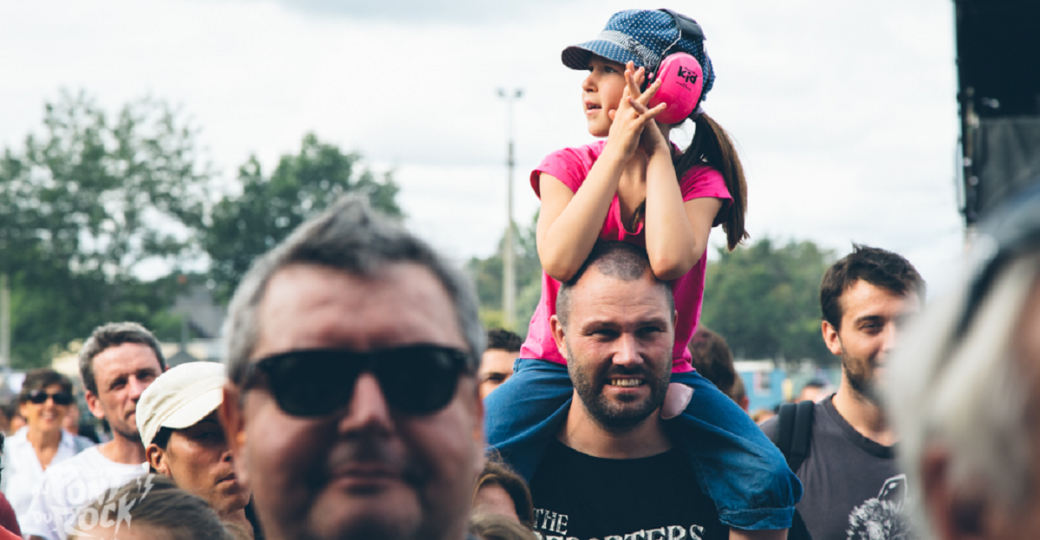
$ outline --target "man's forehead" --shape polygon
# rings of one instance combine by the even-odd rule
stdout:
[[[916,291],[910,290],[900,293],[886,287],[862,279],[858,279],[846,287],[839,299],[839,304],[842,309],[843,318],[847,317],[858,318],[877,315],[887,315],[896,316],[921,311],[921,301]],[[894,308],[896,313],[888,313]]]
[[[297,264],[286,267],[276,273],[269,282],[258,310],[260,334],[253,357],[293,349],[328,347],[347,347],[359,350],[419,342],[456,346],[465,346],[450,296],[442,283],[430,269],[416,263],[391,263],[381,268],[371,276],[355,274],[325,266]]]
[[[153,349],[146,344],[130,342],[108,347],[93,357],[92,361],[95,377],[115,377],[135,373],[143,369],[153,368],[157,372],[161,370],[160,363]]]
[[[627,280],[603,274],[594,266],[587,270],[580,280],[571,288],[571,312],[581,309],[595,313],[604,309],[619,308],[627,309],[638,306],[650,307],[663,307],[667,313],[668,297],[672,294],[667,285],[657,281],[649,271],[644,273],[639,279]]]

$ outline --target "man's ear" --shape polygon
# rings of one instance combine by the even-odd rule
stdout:
[[[562,356],[569,361],[570,360],[567,356],[567,348],[565,344],[565,333],[563,325],[556,314],[549,319],[551,332],[558,350]]]
[[[160,474],[167,477],[171,477],[166,452],[155,444],[149,444],[145,450],[146,454],[146,460],[150,466]]]
[[[837,329],[828,321],[824,320],[821,324],[821,331],[825,344],[831,353],[836,356],[842,356],[843,350],[841,340]]]
[[[94,393],[89,390],[85,390],[85,398],[88,408],[92,415],[99,419],[99,420],[104,419],[104,412],[99,399]]]
[[[223,389],[223,400],[218,410],[219,421],[224,431],[226,441],[231,452],[236,475],[244,485],[248,485],[248,470],[244,450],[247,440],[246,423],[244,414],[241,408],[243,396],[240,391],[232,382],[227,381]]]

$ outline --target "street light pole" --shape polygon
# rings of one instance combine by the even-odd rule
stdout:
[[[507,128],[508,148],[507,167],[508,171],[507,180],[507,223],[503,254],[503,313],[504,325],[507,329],[515,330],[515,304],[516,290],[513,206],[514,143],[513,138],[513,102],[522,97],[522,89],[517,88],[511,94],[504,89],[498,89],[498,96],[505,99],[507,104]]]

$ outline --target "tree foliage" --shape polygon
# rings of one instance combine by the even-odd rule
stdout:
[[[210,258],[210,273],[217,286],[218,298],[228,300],[254,259],[275,246],[304,221],[326,208],[347,192],[366,193],[374,207],[393,217],[402,217],[402,211],[395,201],[399,189],[388,172],[379,180],[371,170],[360,168],[360,156],[355,153],[345,154],[336,146],[322,142],[313,134],[307,134],[303,139],[300,152],[295,155],[283,155],[271,176],[264,175],[255,156],[240,168],[238,177],[242,188],[241,195],[223,197],[213,208],[209,225],[200,231],[201,245]]]
[[[85,94],[65,94],[45,107],[43,134],[27,136],[22,150],[5,149],[0,165],[0,271],[12,277],[12,355],[17,366],[43,362],[51,346],[87,335],[93,326],[114,319],[146,322],[170,300],[135,278],[135,268],[149,262],[174,266],[191,252],[191,231],[201,225],[210,172],[199,166],[194,144],[195,130],[166,104],[146,99],[127,104],[112,118]]]
[[[5,149],[0,162],[0,272],[9,275],[12,294],[12,352],[15,368],[42,365],[73,340],[82,340],[96,325],[119,320],[140,321],[164,339],[177,339],[180,319],[169,311],[177,295],[207,280],[216,288],[218,298],[226,301],[253,259],[278,243],[301,223],[349,191],[366,193],[375,207],[392,216],[402,216],[396,201],[398,189],[389,172],[379,176],[361,166],[359,154],[347,154],[311,135],[305,136],[299,154],[283,156],[271,175],[264,175],[255,156],[240,168],[241,194],[216,198],[211,172],[195,148],[197,131],[177,110],[160,101],[145,99],[130,103],[111,116],[84,94],[64,94],[55,102],[46,104],[42,134],[28,136],[22,149]],[[204,260],[203,253],[209,256],[210,268],[205,274],[181,271]],[[146,282],[141,279],[143,265],[165,273],[164,277]]]
[[[535,227],[537,220],[537,213],[528,227],[514,227],[515,270],[517,296],[515,304],[516,327],[508,329],[526,337],[529,321],[535,310],[541,294],[541,281],[542,271],[537,252]],[[504,231],[495,254],[483,259],[474,257],[467,263],[467,268],[475,282],[480,303],[482,320],[487,327],[505,327],[502,301],[503,291],[503,257],[505,242]]]
[[[810,359],[820,364],[832,362],[833,358],[823,343],[820,330],[819,288],[823,273],[833,261],[833,253],[808,241],[791,242],[779,247],[768,237],[748,247],[730,252],[719,248],[719,259],[708,264],[701,322],[727,339],[731,348],[738,357],[757,359],[778,359],[794,362]]]

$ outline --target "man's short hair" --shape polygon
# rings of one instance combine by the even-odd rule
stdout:
[[[160,365],[160,372],[166,370],[166,363],[159,343],[152,333],[140,324],[132,322],[119,322],[106,324],[95,329],[79,351],[79,368],[85,389],[97,396],[98,391],[93,368],[93,361],[95,357],[106,349],[128,343],[136,343],[145,345],[152,349]]]
[[[732,398],[737,397],[730,394],[736,382],[739,377],[735,369],[732,354],[725,340],[716,333],[701,324],[692,337],[688,347],[691,353],[691,364],[696,371],[714,384],[718,389]]]
[[[400,226],[372,210],[365,198],[348,194],[315,218],[301,225],[282,243],[255,261],[237,289],[230,304],[225,329],[229,378],[235,385],[241,385],[251,355],[259,338],[260,324],[258,313],[268,283],[275,274],[286,267],[303,264],[318,265],[362,277],[377,277],[386,266],[393,264],[417,264],[429,270],[444,287],[452,301],[460,330],[470,352],[469,372],[475,372],[484,349],[486,336],[478,316],[478,304],[471,283],[466,276],[452,267],[427,245]]]
[[[492,328],[487,331],[487,350],[503,350],[509,352],[519,352],[522,346],[523,341],[520,336],[513,332],[500,328]]]
[[[636,281],[649,271],[653,275],[651,266],[645,249],[630,243],[599,240],[595,245],[584,263],[571,279],[560,286],[556,302],[556,316],[565,328],[571,308],[571,291],[590,267],[594,267],[605,276],[626,281]],[[665,291],[670,312],[674,312],[674,297],[669,283],[658,279],[654,276],[655,282]]]
[[[177,487],[173,481],[161,475],[149,474],[146,482],[136,479],[129,482],[114,492],[106,490],[101,497],[80,510],[78,523],[98,523],[98,517],[106,514],[113,501],[128,501],[126,527],[138,527],[143,531],[160,531],[163,536],[169,538],[194,538],[218,540],[231,540],[232,536],[206,501]],[[92,529],[86,529],[83,534],[72,534],[69,539],[91,538]]]
[[[840,300],[845,291],[855,285],[858,280],[862,280],[872,285],[886,289],[900,296],[906,296],[913,291],[923,303],[925,296],[925,283],[915,268],[903,257],[890,251],[858,244],[853,244],[853,252],[830,267],[824,274],[821,285],[820,300],[823,319],[839,331],[843,310]]]
[[[29,398],[30,393],[36,390],[43,390],[52,385],[59,385],[62,391],[72,394],[73,386],[70,380],[64,375],[50,368],[40,368],[28,372],[23,382],[19,397],[19,403],[25,403]]]

